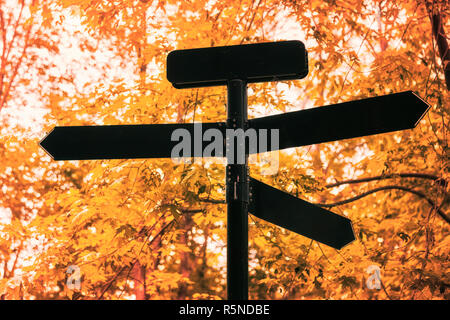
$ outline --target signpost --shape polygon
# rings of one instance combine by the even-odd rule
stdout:
[[[189,88],[222,85],[226,85],[228,91],[227,122],[203,123],[200,132],[196,132],[196,124],[161,124],[55,127],[39,144],[56,160],[122,159],[143,158],[169,158],[176,143],[172,139],[173,131],[184,128],[192,137],[197,133],[202,136],[209,129],[217,129],[225,136],[225,131],[255,129],[258,135],[261,129],[279,129],[279,144],[277,149],[282,149],[394,131],[414,128],[429,108],[428,104],[410,91],[254,119],[247,120],[247,84],[257,82],[302,79],[308,74],[307,53],[301,41],[284,41],[280,42],[172,51],[167,57],[167,78],[177,88]],[[266,151],[262,149],[248,149],[243,141],[230,141],[236,137],[226,135],[223,147],[227,156],[226,179],[227,224],[227,282],[228,300],[248,300],[248,212],[262,219],[337,249],[341,248],[356,239],[349,219],[285,193],[248,176],[248,154]],[[202,156],[194,144],[185,156]],[[202,140],[200,148],[204,149],[208,143]]]

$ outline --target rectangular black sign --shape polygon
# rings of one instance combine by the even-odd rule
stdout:
[[[282,41],[276,42],[206,48],[179,50],[170,52],[167,58],[167,78],[175,88],[186,88],[227,85],[227,80],[240,79],[250,83],[298,79],[304,78],[308,72],[307,52],[304,45],[301,41]]]

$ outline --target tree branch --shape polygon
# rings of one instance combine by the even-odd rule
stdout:
[[[126,277],[126,281],[128,281],[129,276],[135,265],[138,261],[138,257],[136,257],[130,265],[126,265],[121,268],[118,273],[117,272],[102,291],[97,300],[102,300],[105,294],[123,271],[128,267],[129,268],[129,272],[128,272]],[[175,220],[172,220],[166,224],[153,238],[148,244],[149,246],[152,245],[155,240],[163,234],[166,229],[173,225],[173,224]],[[151,234],[148,234],[146,238],[145,244],[149,238]],[[142,247],[139,253],[141,252],[143,247]],[[121,291],[123,292],[125,289]]]
[[[433,208],[437,208],[437,212],[446,222],[450,224],[450,219],[438,206],[435,202],[430,199],[423,193],[406,187],[395,185],[389,185],[387,186],[379,187],[368,191],[364,193],[354,197],[334,203],[328,204],[316,204],[316,205],[327,208],[331,208],[337,206],[350,203],[354,201],[358,200],[371,194],[379,191],[388,190],[400,190],[414,194],[419,197],[425,199]]]
[[[326,185],[325,187],[327,188],[331,188],[339,186],[345,184],[352,184],[372,181],[379,180],[394,178],[398,177],[405,178],[419,178],[433,180],[441,185],[445,185],[445,181],[436,176],[431,174],[411,173],[398,173],[400,174],[395,174],[381,175],[377,176],[351,180],[347,180]]]
[[[181,209],[181,212],[185,214],[193,214],[198,213],[204,211],[203,209]]]
[[[21,54],[18,58],[17,62],[12,71],[11,76],[9,80],[7,85],[2,93],[3,95],[1,98],[0,105],[0,109],[6,105],[7,100],[9,96],[10,90],[18,73],[19,67],[21,66],[23,58],[24,58],[27,50],[30,44],[29,42],[32,26],[31,24],[27,29],[24,41],[24,46]]]
[[[100,300],[102,300],[104,295],[106,292],[111,286],[114,282],[119,276],[128,266],[123,266],[119,271],[108,283],[106,287],[102,291],[100,295],[97,299]],[[131,267],[132,268],[133,264]]]
[[[12,277],[14,276],[15,271],[19,257],[20,254],[22,250],[22,243],[21,245],[17,251],[15,259],[12,267],[9,273],[9,276]]]
[[[444,75],[447,89],[450,91],[450,52],[448,44],[443,26],[444,25],[441,13],[437,10],[433,10],[434,8],[427,4],[427,8],[431,23],[433,35],[437,44],[440,58],[441,58]]]
[[[3,85],[6,72],[5,73],[6,65],[6,51],[7,47],[6,32],[6,28],[4,18],[3,10],[0,8],[0,26],[2,34],[2,52],[1,56],[0,73],[0,98],[3,94]]]
[[[227,202],[224,200],[213,199],[205,198],[199,198],[198,200],[202,202],[204,202],[216,204],[224,204]]]
[[[13,34],[10,42],[10,46],[8,47],[5,59],[8,60],[9,58],[10,53],[15,41],[18,34],[18,28],[19,24],[21,21],[22,16],[25,5],[24,1],[21,1],[21,6],[19,14],[13,27]],[[13,12],[11,12],[11,17],[13,14]]]

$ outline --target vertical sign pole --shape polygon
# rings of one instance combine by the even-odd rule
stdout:
[[[227,116],[226,153],[227,158],[226,177],[227,226],[227,292],[228,300],[248,300],[248,213],[249,191],[248,168],[248,151],[245,147],[245,132],[247,120],[247,85],[245,81],[239,80],[230,80],[227,84],[228,97]]]

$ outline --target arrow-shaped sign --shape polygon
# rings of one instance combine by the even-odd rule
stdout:
[[[284,228],[337,249],[339,249],[355,240],[354,234],[351,222],[349,219],[339,215],[279,190],[250,177],[250,190],[251,194],[249,206],[249,212],[257,217]]]
[[[279,149],[289,148],[364,136],[394,131],[415,128],[430,106],[412,91],[404,92],[369,98],[315,108],[253,119],[249,120],[249,127],[256,129],[279,129]]]
[[[185,130],[191,137],[200,136],[200,139],[192,139],[190,156],[202,156],[201,152],[210,142],[203,142],[201,138],[206,130],[211,129],[217,129],[225,134],[225,123],[210,123],[194,124],[191,123],[187,124],[159,124],[92,126],[73,126],[55,127],[40,143],[41,147],[55,160],[79,160],[112,159],[157,158],[170,158],[172,150],[179,140],[178,138],[172,141],[172,135],[178,129]],[[198,147],[194,143],[201,143]],[[201,132],[194,132],[197,130]]]

